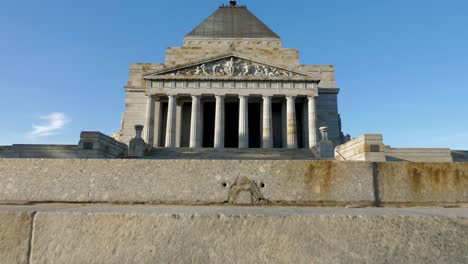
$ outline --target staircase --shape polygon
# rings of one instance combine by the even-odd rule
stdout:
[[[305,149],[224,149],[202,148],[195,149],[189,148],[177,148],[173,149],[161,148],[156,148],[148,155],[142,158],[145,159],[196,159],[203,160],[201,159],[235,160],[318,160],[318,154],[315,150]]]

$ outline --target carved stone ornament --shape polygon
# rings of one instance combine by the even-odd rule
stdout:
[[[229,77],[242,77],[246,76],[253,77],[292,77],[297,76],[297,74],[273,67],[266,65],[256,63],[233,57],[215,61],[179,70],[169,73],[169,75],[178,76],[215,76],[220,77],[224,76]]]

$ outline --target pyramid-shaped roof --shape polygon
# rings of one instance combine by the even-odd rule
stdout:
[[[215,38],[281,38],[261,21],[244,6],[222,6],[193,30],[193,31],[186,35],[186,37]]]

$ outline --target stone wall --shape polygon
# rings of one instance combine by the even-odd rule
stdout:
[[[200,207],[156,206],[49,205],[45,206],[0,206],[0,257],[2,264],[89,263],[294,263],[446,263],[456,264],[468,262],[466,250],[468,246],[468,209],[363,209],[267,207],[232,207],[204,206]]]
[[[383,140],[383,136],[379,134],[365,134],[350,141],[344,144],[337,146],[335,150],[335,159],[340,160],[369,161],[380,161],[399,162],[403,161],[420,162],[453,162],[452,152],[450,149],[438,148],[393,148],[389,146],[385,146]],[[459,155],[460,158],[456,161],[464,161],[463,155]],[[459,154],[463,152],[455,152]]]
[[[126,91],[125,107],[125,111],[123,117],[120,134],[119,141],[123,143],[128,145],[130,140],[135,136],[135,125],[145,125],[146,107],[147,102],[146,97],[144,90],[142,91]]]
[[[399,148],[385,147],[385,153],[386,161],[402,161],[425,162],[452,162],[453,158],[450,149],[446,148],[447,149],[439,148]]]
[[[387,203],[403,203],[407,202],[422,203],[444,203],[449,201],[457,203],[464,203],[468,202],[468,163],[411,163],[401,162],[397,163],[391,162],[385,162],[381,163],[377,163],[376,172],[378,176],[377,180],[379,185],[379,197],[382,202]]]
[[[224,55],[232,53],[240,54],[249,58],[284,68],[289,69],[293,69],[299,66],[299,53],[297,49],[291,48],[282,48],[279,39],[201,39],[185,38],[183,47],[172,47],[167,49],[166,54],[165,65],[169,67],[180,65]]]
[[[0,147],[0,158],[25,159],[31,158],[46,159],[104,159],[121,158],[125,157],[127,146],[106,135],[99,132],[82,132],[80,136],[80,141],[78,145],[36,145],[16,144],[9,146]]]
[[[0,159],[0,263],[156,263],[442,263],[467,263],[468,231],[468,163],[388,163],[321,161],[256,161],[170,160],[166,161],[144,160],[70,160]],[[385,208],[370,208],[378,205]]]
[[[326,204],[345,205],[354,204],[371,205],[377,203],[453,203],[468,202],[468,163],[393,163],[348,162],[326,161],[268,161],[204,160],[54,160],[2,159],[0,163],[0,185],[5,187],[0,189],[0,201],[21,203],[50,201],[59,202],[95,202],[193,204],[212,204],[239,203],[244,204],[309,205]]]
[[[338,160],[371,161],[385,161],[385,147],[383,143],[383,136],[376,134],[365,134],[354,139],[344,144],[340,145],[335,148],[335,158]]]
[[[317,127],[328,127],[328,135],[330,140],[336,145],[342,144],[341,133],[341,122],[340,117],[338,111],[338,104],[337,100],[339,89],[329,89],[319,88],[319,96],[317,100]]]
[[[335,76],[335,70],[333,65],[302,65],[298,68],[302,71],[312,74],[320,73],[320,82],[318,86],[320,88],[337,88]]]

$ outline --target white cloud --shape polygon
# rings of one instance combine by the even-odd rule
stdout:
[[[41,116],[40,119],[46,121],[45,124],[39,125],[32,124],[32,131],[29,132],[25,135],[30,138],[34,138],[54,135],[58,134],[64,127],[70,121],[64,113],[52,113],[50,114],[45,116]]]

